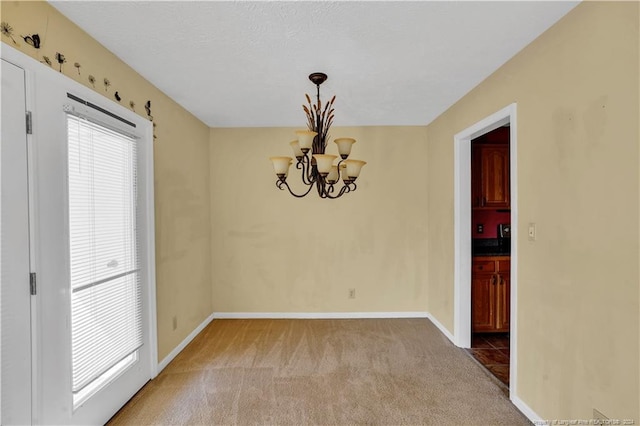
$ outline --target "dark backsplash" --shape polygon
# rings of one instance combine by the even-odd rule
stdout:
[[[510,239],[503,239],[502,242],[497,238],[486,238],[480,239],[475,237],[472,241],[472,256],[487,256],[510,255],[511,248],[510,245]]]

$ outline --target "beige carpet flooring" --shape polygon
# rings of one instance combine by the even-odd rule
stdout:
[[[215,320],[155,379],[138,392],[110,421],[110,425],[430,425],[530,425],[528,421],[508,399],[501,384],[486,371],[462,349],[454,347],[428,319],[358,319],[354,320]]]

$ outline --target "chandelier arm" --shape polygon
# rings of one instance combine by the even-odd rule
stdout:
[[[317,189],[318,193],[321,198],[327,198],[329,197],[329,193],[333,191],[333,184],[329,184],[328,185],[325,177],[322,177],[318,172],[317,177]]]
[[[281,187],[284,186],[287,188],[291,195],[292,195],[297,198],[302,198],[306,196],[310,192],[313,187],[313,185],[309,186],[309,187],[306,192],[305,192],[302,194],[297,194],[292,191],[290,187],[286,181],[283,181],[279,187],[280,189],[284,189]]]
[[[313,165],[311,163],[311,157],[305,155],[307,168],[306,171],[306,178],[309,183],[308,184],[310,185],[316,182],[317,178],[318,177],[314,175],[313,169]]]
[[[313,183],[308,177],[309,173],[308,171],[308,167],[307,163],[309,158],[305,155],[304,157],[300,157],[302,158],[297,162],[296,167],[299,170],[301,170],[301,174],[302,182],[306,185],[312,185]],[[306,157],[307,161],[306,163],[305,160]]]
[[[333,192],[334,192],[335,188],[334,189],[334,184],[330,183],[328,184],[328,188],[326,184],[325,185],[325,191],[328,195],[329,194]]]
[[[316,183],[316,186],[318,194],[321,198],[325,198],[326,196],[326,192],[324,182],[320,175]]]
[[[327,198],[332,199],[336,199],[341,197],[342,195],[351,191],[349,187],[346,185],[344,185],[340,190],[337,196],[332,196],[329,194],[327,194]]]

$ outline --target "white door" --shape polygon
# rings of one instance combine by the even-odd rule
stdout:
[[[38,373],[36,422],[40,424],[103,424],[153,376],[152,361],[155,351],[151,336],[152,316],[153,247],[148,225],[152,217],[152,181],[148,182],[148,157],[151,152],[151,124],[135,114],[59,74],[50,72],[37,74],[35,82],[34,143],[36,203],[38,298]]]
[[[25,87],[25,74],[23,69],[2,60],[1,69],[2,80],[0,177],[1,187],[1,222],[0,226],[1,242],[1,257],[0,261],[1,277],[0,295],[1,329],[1,412],[0,425],[31,424],[31,311],[30,278],[28,180]]]

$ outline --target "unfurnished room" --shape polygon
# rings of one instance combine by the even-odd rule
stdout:
[[[0,425],[469,425],[640,424],[640,2],[629,1],[1,1],[0,6],[1,109],[0,192]]]

